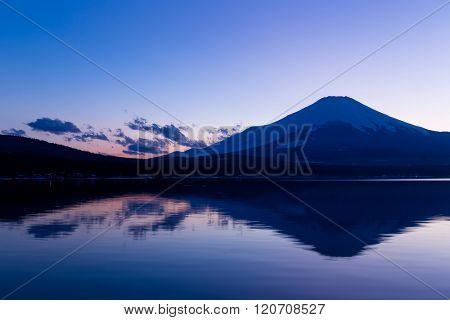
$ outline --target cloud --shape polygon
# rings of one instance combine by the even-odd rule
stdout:
[[[117,129],[114,134],[115,137],[120,138],[115,140],[115,143],[125,147],[125,146],[130,145],[137,142],[135,140],[127,136],[121,129]]]
[[[134,120],[125,124],[132,130],[145,131],[151,131],[152,128],[150,124],[149,126],[146,119],[141,117],[136,117],[138,118],[132,119]]]
[[[181,145],[195,148],[199,148],[206,147],[206,145],[203,141],[199,141],[190,139],[183,134],[180,129],[187,131],[186,127],[181,126],[179,127],[174,126],[173,124],[161,126],[155,123],[149,124],[145,118],[139,117],[132,121],[125,124],[131,129],[135,130],[151,132],[155,134],[160,135],[166,138],[176,142]]]
[[[198,141],[187,138],[180,130],[179,128],[173,125],[157,126],[159,125],[153,124],[153,128],[154,132],[160,134],[166,138],[176,142],[180,144],[181,145],[195,148],[199,148],[206,147],[205,143],[202,141]]]
[[[128,146],[126,151],[130,152],[134,152],[133,154],[144,153],[157,154],[161,154],[165,152],[164,148],[166,145],[166,141],[158,139],[152,140],[151,140],[140,138],[134,143]]]
[[[126,146],[134,143],[136,142],[132,139],[128,137],[125,139],[117,139],[116,138],[115,143],[125,147]],[[129,140],[126,139],[131,139]]]
[[[178,126],[179,129],[183,131],[192,131],[192,128],[188,126]],[[195,127],[195,125],[192,126]]]
[[[218,132],[222,134],[223,136],[228,137],[242,131],[242,126],[239,124],[238,124],[234,126],[221,127],[217,128]]]
[[[71,122],[66,121],[62,121],[58,119],[42,118],[26,124],[34,130],[48,132],[58,135],[68,133],[80,133],[81,131],[76,125]]]
[[[93,130],[89,130],[91,131],[88,131],[78,135],[74,135],[74,136],[66,139],[69,141],[70,141],[73,139],[80,142],[89,142],[93,140],[109,141],[108,137],[102,132],[94,132]]]
[[[132,155],[143,155],[143,153],[141,153],[133,151],[127,150],[125,150],[121,151],[125,154]]]
[[[12,129],[6,130],[2,130],[1,133],[2,135],[19,136],[25,136],[26,134],[24,130],[11,128]]]
[[[191,140],[191,146],[194,147],[201,148],[205,146],[211,145],[218,142],[223,140],[237,133],[242,131],[242,126],[238,124],[234,126],[227,126],[217,127],[207,126],[199,127],[196,134],[196,140]],[[194,135],[192,128],[187,127],[179,127],[180,130],[187,131],[187,136]],[[194,141],[197,143],[192,143]]]
[[[242,131],[242,125],[238,124],[234,126],[209,127],[206,127],[204,130],[205,132],[210,134],[217,135],[219,139],[223,139],[233,135]]]

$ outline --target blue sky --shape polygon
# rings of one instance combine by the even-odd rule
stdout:
[[[203,125],[263,124],[433,10],[445,1],[428,0],[424,1],[289,1],[242,0],[212,1],[34,1],[4,0],[160,105],[185,123]],[[138,115],[162,125],[177,122],[24,19],[0,3],[0,107],[2,111],[0,129],[31,129],[25,124],[43,117],[56,118],[83,126],[91,125],[97,128],[119,128]],[[324,96],[333,95],[347,95],[394,117],[434,130],[450,131],[450,5],[445,8],[297,107],[295,111]]]

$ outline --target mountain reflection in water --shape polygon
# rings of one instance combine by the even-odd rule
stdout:
[[[285,182],[282,186],[350,232],[354,237],[290,195],[269,184],[258,183],[213,184],[185,184],[159,197],[156,190],[118,195],[104,195],[47,203],[43,200],[1,205],[0,238],[16,250],[0,250],[10,265],[1,267],[1,277],[8,278],[8,287],[0,286],[2,295],[34,274],[25,264],[32,267],[34,261],[39,262],[33,270],[37,272],[46,264],[34,256],[43,250],[53,258],[45,259],[49,264],[71,249],[107,228],[112,228],[105,235],[105,240],[91,243],[89,253],[106,257],[105,262],[97,262],[90,278],[107,277],[108,281],[94,293],[85,291],[63,292],[63,298],[245,298],[443,298],[374,254],[370,248],[374,248],[395,261],[409,261],[412,269],[430,268],[422,275],[449,295],[450,282],[438,281],[450,277],[450,265],[449,249],[450,182],[311,182],[305,183]],[[109,287],[126,288],[145,286],[145,281],[141,282],[126,272],[136,270],[136,263],[147,265],[161,284],[174,273],[185,274],[181,281],[158,292],[149,291],[145,293],[123,291],[107,292]],[[187,283],[194,279],[206,285],[216,263],[222,259],[226,260],[218,272],[227,272],[232,281],[242,281],[241,285],[219,281],[208,288],[187,287]],[[383,272],[371,280],[370,275],[379,264],[393,270],[384,273],[388,284],[394,272],[398,278],[397,289],[379,288],[377,283]],[[55,297],[35,283],[17,293],[17,297],[28,298]],[[365,291],[358,287],[343,294],[348,285],[339,285],[340,281],[348,280],[350,270],[361,275],[359,287],[369,286],[373,291]],[[308,281],[296,283],[295,266],[302,262],[309,265],[302,277],[309,276]],[[331,291],[329,281],[318,280],[316,287],[312,280],[325,274],[329,277],[334,273],[342,278]],[[434,256],[427,260],[415,255],[414,246],[431,254],[437,250],[439,259]],[[174,272],[162,271],[143,253],[159,255],[158,263]],[[112,268],[111,262],[116,261],[118,269],[102,275],[98,269]],[[84,269],[88,264],[80,251],[77,261]],[[210,270],[203,275],[188,271],[204,269]],[[239,274],[249,276],[248,281],[236,280]],[[253,274],[247,267],[259,263]],[[124,257],[131,252],[135,255],[128,261]],[[126,285],[118,278],[131,278]],[[411,238],[406,244],[401,236],[407,236]],[[280,256],[286,251],[292,258]],[[14,270],[13,265],[20,265],[20,271]],[[139,269],[144,280],[148,275]],[[140,252],[144,243],[148,250]],[[315,252],[314,260],[307,252]],[[117,246],[133,247],[119,250]],[[252,252],[251,256],[243,257],[247,252]],[[282,275],[277,272],[293,272]]]

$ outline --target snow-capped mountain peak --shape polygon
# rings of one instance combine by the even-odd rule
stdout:
[[[276,122],[277,125],[296,124],[310,124],[316,127],[320,127],[328,123],[345,123],[363,131],[374,130],[381,130],[395,131],[400,128],[408,128],[420,131],[425,134],[427,130],[409,124],[386,115],[371,108],[351,98],[342,96],[329,96],[321,99],[309,106]]]
[[[432,131],[412,125],[379,112],[349,97],[324,97],[311,105],[268,125],[251,127],[226,139],[211,145],[200,152],[188,152],[187,154],[201,155],[207,153],[231,153],[258,148],[263,148],[270,145],[277,147],[290,148],[289,141],[304,129],[304,126],[311,127],[311,137],[322,142],[327,143],[340,144],[334,140],[340,138],[353,146],[360,144],[362,140],[367,139],[380,142],[401,137],[405,141],[413,141],[418,136],[427,137]],[[299,141],[293,141],[294,147]]]

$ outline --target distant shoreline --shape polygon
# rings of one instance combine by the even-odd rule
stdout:
[[[267,178],[262,176],[245,177],[239,176],[232,176],[228,177],[224,176],[206,177],[192,176],[186,178],[182,176],[172,176],[160,178],[158,179],[151,176],[146,176],[138,177],[134,176],[102,177],[70,177],[56,176],[54,177],[0,177],[0,182],[81,182],[85,181],[88,182],[129,181],[156,182],[180,180],[187,181],[200,181],[205,182],[212,181],[216,182],[221,181],[267,181],[269,178],[275,181],[298,182],[369,182],[410,181],[450,181],[450,177],[445,177],[417,176],[413,177],[409,176],[398,176],[392,177],[370,176],[350,177],[338,176],[316,177],[294,177],[272,176]]]

